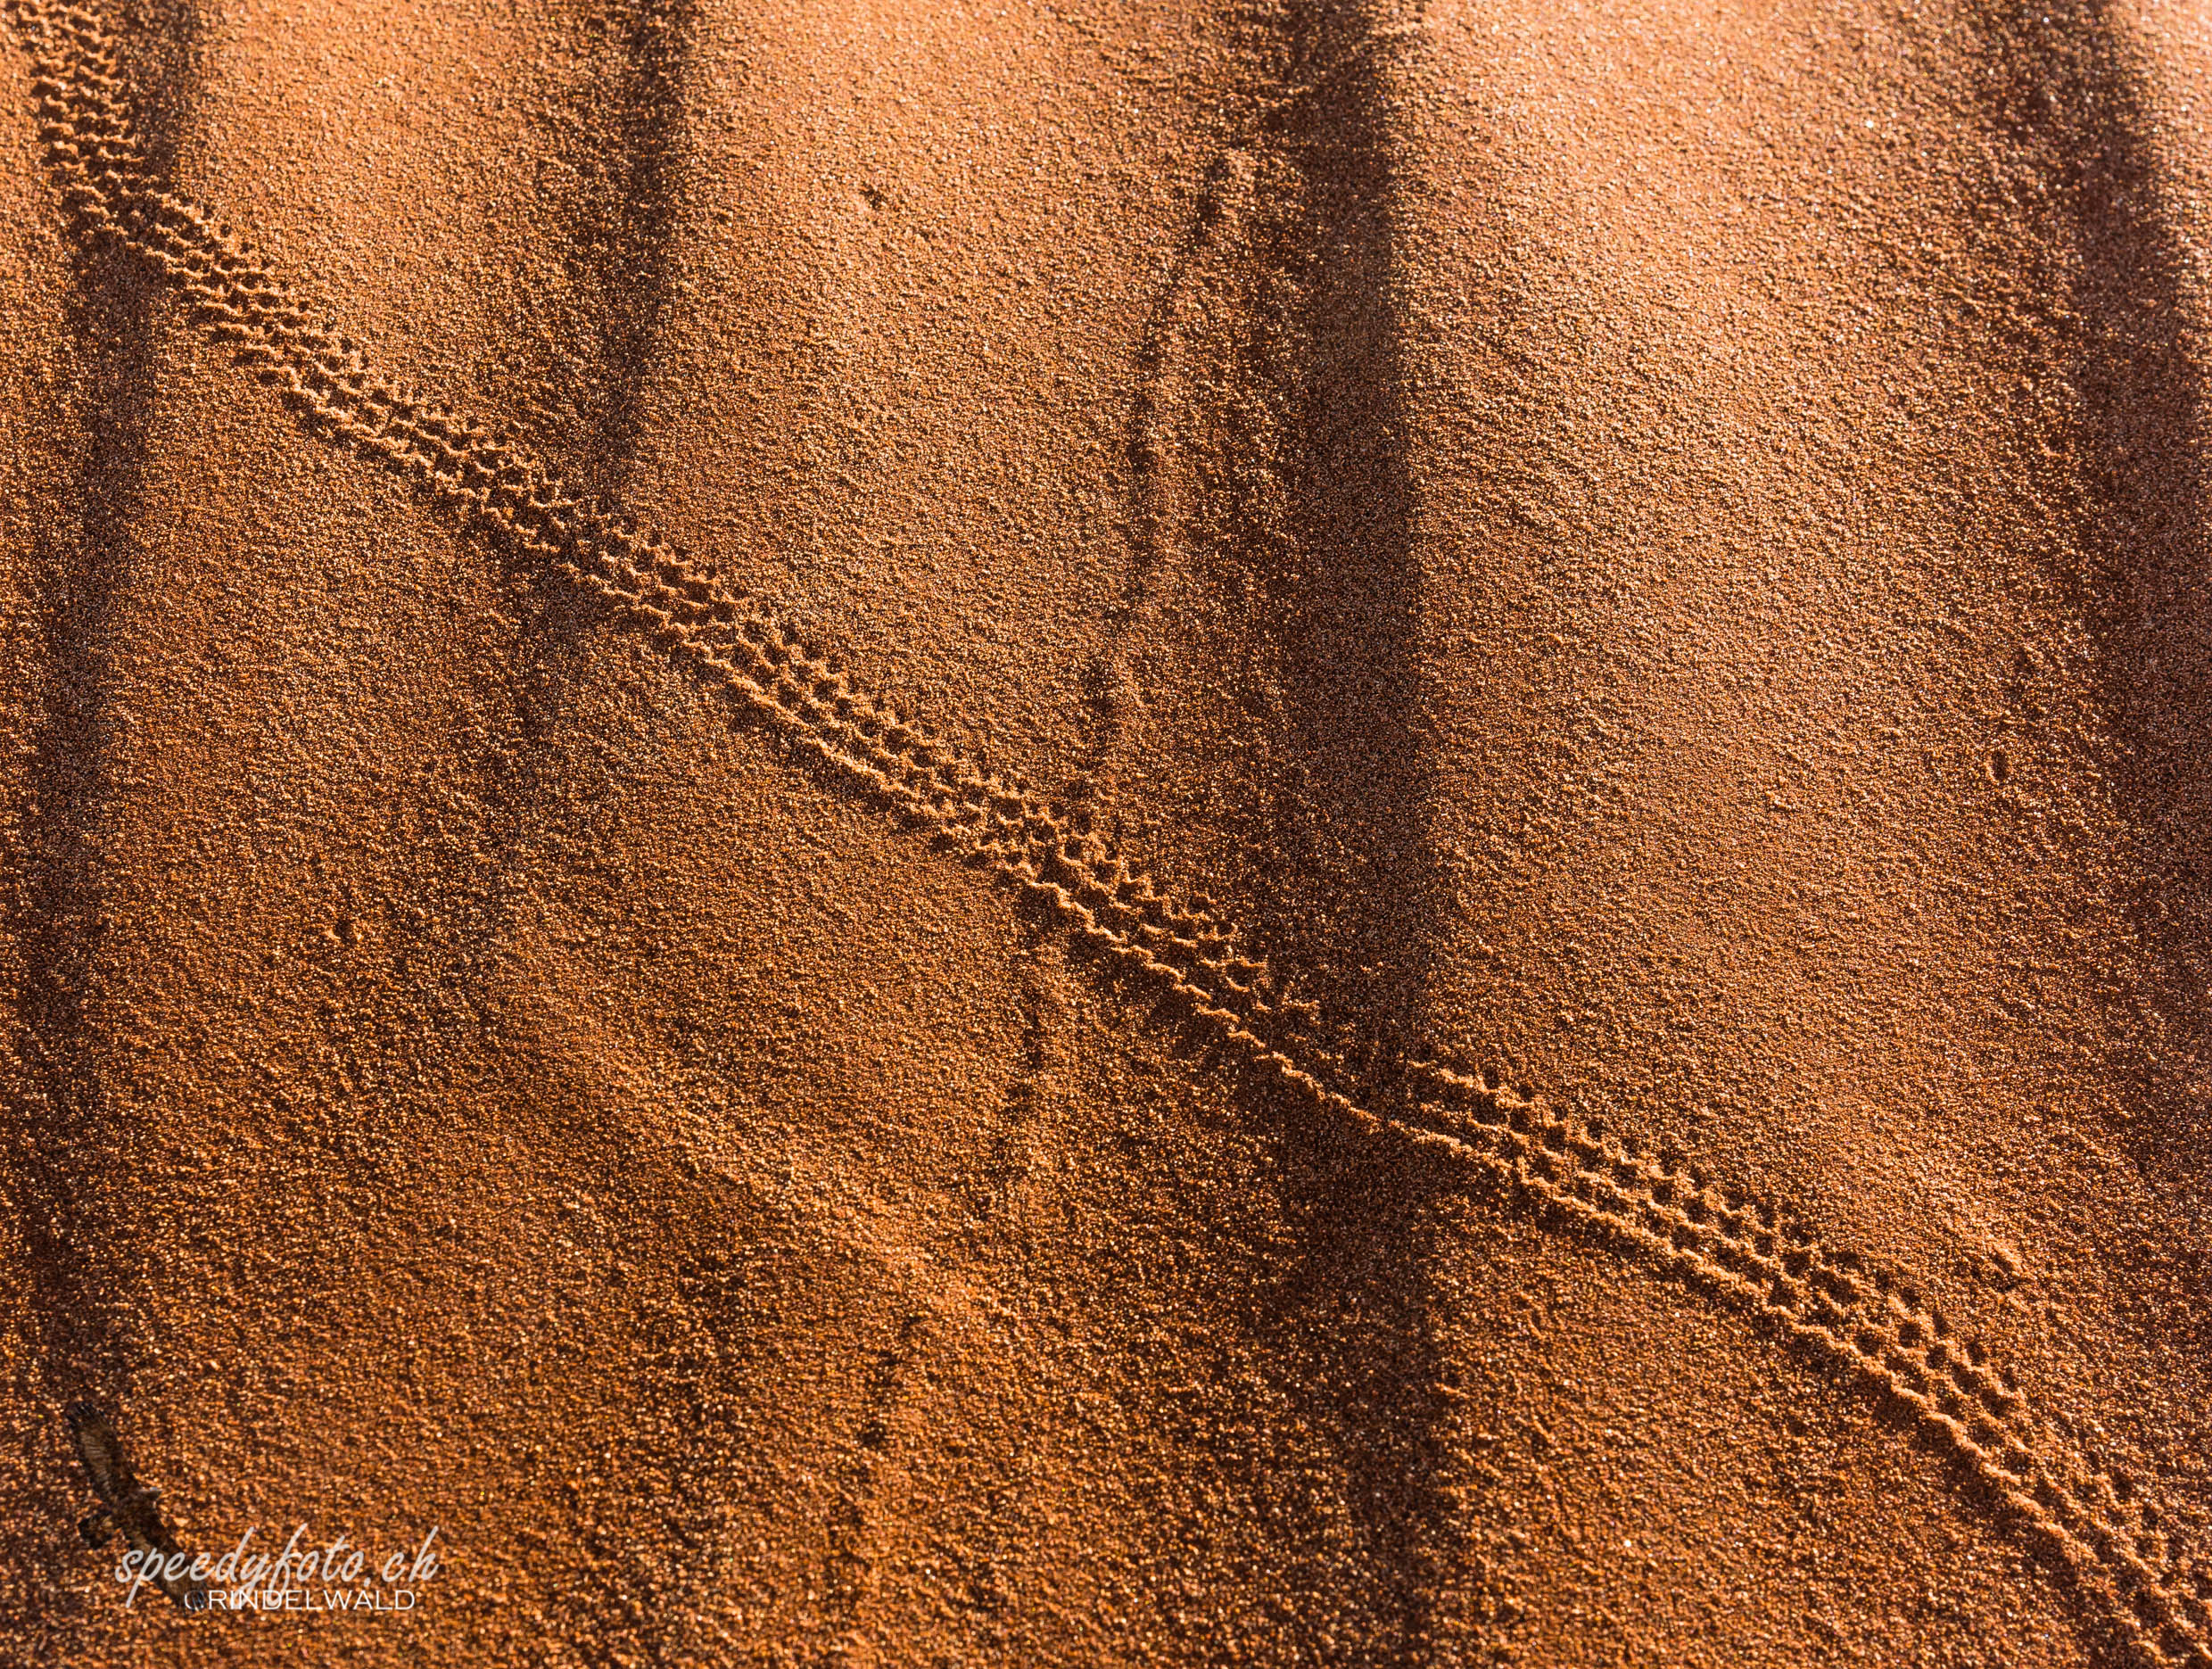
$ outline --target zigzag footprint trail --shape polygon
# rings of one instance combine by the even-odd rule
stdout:
[[[1297,999],[1228,921],[1167,895],[1036,792],[980,770],[927,726],[880,702],[793,624],[687,560],[621,507],[580,498],[529,450],[377,374],[357,343],[324,324],[242,239],[155,177],[134,133],[109,22],[91,10],[16,0],[10,16],[34,59],[45,154],[75,227],[161,275],[197,331],[234,355],[315,435],[404,475],[455,522],[583,589],[663,646],[673,658],[949,855],[983,869],[1030,902],[1119,977],[1174,1000],[1193,1029],[1256,1078],[1348,1133],[1521,1202],[1551,1223],[1757,1318],[1802,1352],[1910,1411],[1911,1423],[1987,1487],[2018,1532],[2056,1557],[2140,1662],[2212,1665],[2212,1570],[2174,1541],[2153,1500],[2097,1467],[2022,1399],[2001,1367],[1921,1299],[1910,1280],[1822,1243],[1763,1202],[1723,1193],[1553,1111],[1539,1098],[1430,1061],[1408,1065],[1391,1100],[1363,1105],[1358,1078],[1324,1038],[1316,1010]]]

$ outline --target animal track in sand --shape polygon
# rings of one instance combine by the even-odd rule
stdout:
[[[242,241],[153,177],[132,128],[110,29],[95,12],[45,0],[12,0],[9,9],[31,48],[43,140],[67,206],[85,235],[117,245],[165,275],[194,325],[285,401],[307,428],[407,475],[448,515],[587,589],[840,778],[870,792],[947,851],[993,872],[1114,968],[1183,1004],[1192,1025],[1264,1080],[1284,1086],[1353,1134],[1461,1170],[1563,1225],[1747,1310],[1804,1353],[1894,1400],[2058,1558],[2141,1662],[2212,1666],[2212,1572],[2178,1544],[2154,1503],[2028,1408],[2011,1381],[1907,1283],[1847,1252],[1830,1250],[1774,1210],[1554,1112],[1532,1095],[1429,1061],[1405,1063],[1380,1113],[1353,1099],[1351,1070],[1317,1037],[1318,1012],[1295,998],[1226,921],[1168,896],[1110,847],[1028,789],[978,769],[934,733],[876,699],[772,610],[696,567],[619,505],[577,498],[530,451],[376,374],[355,342],[319,324]]]

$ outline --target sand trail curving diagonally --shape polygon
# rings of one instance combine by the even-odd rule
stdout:
[[[1744,71],[1720,47],[1643,19],[1625,83],[1596,41],[1464,15],[1195,23],[1162,70],[1146,37],[1056,39],[1133,87],[1188,98],[1189,219],[1122,326],[1134,383],[1121,410],[1086,414],[1050,368],[1096,326],[984,235],[936,252],[981,202],[1022,200],[952,150],[939,217],[864,178],[834,213],[922,228],[865,242],[785,200],[843,310],[756,399],[825,421],[756,494],[693,475],[715,393],[715,149],[666,109],[747,62],[689,12],[592,21],[552,69],[584,102],[532,140],[577,240],[541,304],[558,335],[475,361],[518,389],[499,433],[387,377],[181,184],[200,20],[139,36],[68,8],[21,7],[40,138],[82,250],[68,281],[133,322],[131,339],[77,329],[87,361],[117,368],[71,386],[105,450],[64,474],[78,508],[71,587],[49,605],[33,788],[25,796],[25,1432],[64,1381],[149,1413],[170,1455],[219,1453],[268,1489],[450,1519],[466,1497],[450,1649],[501,1652],[556,1595],[620,1595],[582,1637],[653,1656],[906,1650],[934,1603],[947,1655],[1308,1655],[1355,1661],[1515,1651],[1793,1659],[2004,1628],[2003,1656],[2203,1657],[2208,1624],[2185,1398],[2144,1397],[2191,1382],[2189,1232],[2170,1216],[2189,1197],[2187,1087],[2169,1083],[2169,1012],[2192,953],[2180,812],[2152,815],[2176,726],[2106,604],[2115,528],[2150,514],[2128,481],[2098,239],[2154,237],[2158,166],[2113,161],[2084,124],[2143,121],[2110,20],[2070,16],[2051,34],[1974,15],[1746,27]],[[771,607],[680,555],[606,493],[720,541],[780,492],[812,493],[813,546],[740,566],[838,626],[857,591],[908,599],[897,712]],[[958,300],[979,268],[1021,352],[937,341],[1046,457],[1020,482],[953,475],[911,377],[902,302]],[[1685,1365],[1741,1347],[1658,1288],[1602,1334],[1627,1265],[1721,1299],[1767,1371],[1720,1400],[1747,1454],[1812,1437],[1762,1389],[1793,1376],[1852,1382],[1872,1397],[1820,1404],[1831,1500],[1798,1458],[1779,1504],[1743,1475],[1704,1488],[1710,1390]],[[1916,1613],[1782,1593],[1761,1573],[1820,1515],[1945,1598]],[[200,488],[320,519],[257,604],[190,519]],[[213,1405],[222,1357],[258,1364],[257,1406],[391,1420],[412,1440],[335,1471],[304,1421],[245,1462],[236,1392]],[[853,468],[912,475],[910,503],[979,494],[986,532],[917,555]],[[1587,1536],[1657,1542],[1726,1596],[1620,1620],[1661,1577],[1583,1557]],[[193,1359],[170,1351],[184,1317],[268,1267],[276,1320]],[[302,728],[314,658],[402,649],[368,711]],[[287,408],[367,515],[334,521],[265,460],[292,445],[262,409]],[[1084,560],[1033,520],[1124,506],[1128,558],[1081,596]],[[37,1627],[115,1653],[176,1648],[169,1624],[106,1617],[88,1592]],[[1650,1400],[1594,1425],[1587,1363],[1645,1353]],[[143,736],[136,704],[170,715],[262,686],[194,748]],[[1486,1054],[1549,1064],[1580,1111],[1437,1062]],[[1537,118],[1573,111],[1577,74],[1598,72],[1641,147]],[[912,19],[876,20],[857,45],[759,38],[926,66]],[[1819,86],[1798,152],[1770,121],[1810,62],[1854,72]],[[996,734],[1026,745],[1058,803],[978,761]],[[1179,902],[1122,855],[1147,851],[1231,905]],[[196,642],[140,649],[136,623],[202,611]],[[277,1120],[323,1173],[304,1181],[259,1137]],[[1032,451],[986,429],[976,468],[1018,468]],[[2055,89],[2023,120],[2007,101],[2023,65]],[[1894,1479],[1900,1440],[1926,1450],[1909,1512]],[[1961,295],[1977,260],[2038,282]],[[226,763],[254,797],[209,822]],[[426,718],[456,741],[400,773]],[[509,1340],[502,1373],[465,1343],[478,1327]],[[957,985],[952,1007],[915,1004],[902,981]],[[2080,948],[2071,969],[2024,949],[2056,933]],[[142,140],[128,130],[134,78],[153,78]]]

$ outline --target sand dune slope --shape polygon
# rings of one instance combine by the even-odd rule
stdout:
[[[2212,28],[2188,4],[1167,6],[12,4],[0,43],[0,1262],[1,1663],[2212,1664],[2212,1125],[2205,221]],[[174,1546],[209,1552],[302,1520],[381,1552],[437,1530],[445,1562],[407,1614],[200,1616],[121,1591],[75,1527],[95,1501],[63,1410],[106,1408]]]

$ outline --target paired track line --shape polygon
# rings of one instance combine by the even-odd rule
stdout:
[[[1962,1340],[1908,1282],[1819,1241],[1769,1207],[1649,1157],[1522,1094],[1432,1061],[1406,1063],[1382,1112],[1360,1103],[1356,1074],[1318,1037],[1318,1011],[1292,996],[1228,922],[1166,895],[1110,846],[1029,789],[979,769],[942,738],[873,696],[773,609],[697,567],[618,504],[578,497],[531,450],[376,372],[358,343],[322,324],[242,240],[153,177],[134,132],[111,28],[95,11],[45,0],[9,0],[33,60],[42,143],[79,233],[124,252],[165,276],[194,326],[275,392],[309,429],[405,476],[455,520],[595,594],[695,673],[954,855],[989,871],[1130,979],[1179,1001],[1195,1027],[1259,1078],[1279,1085],[1350,1131],[1486,1181],[1548,1218],[1754,1314],[1804,1352],[1895,1401],[1991,1491],[2018,1527],[2053,1553],[2141,1663],[2212,1668],[2212,1572],[2177,1544],[2153,1505],[2033,1411],[1976,1342]]]

